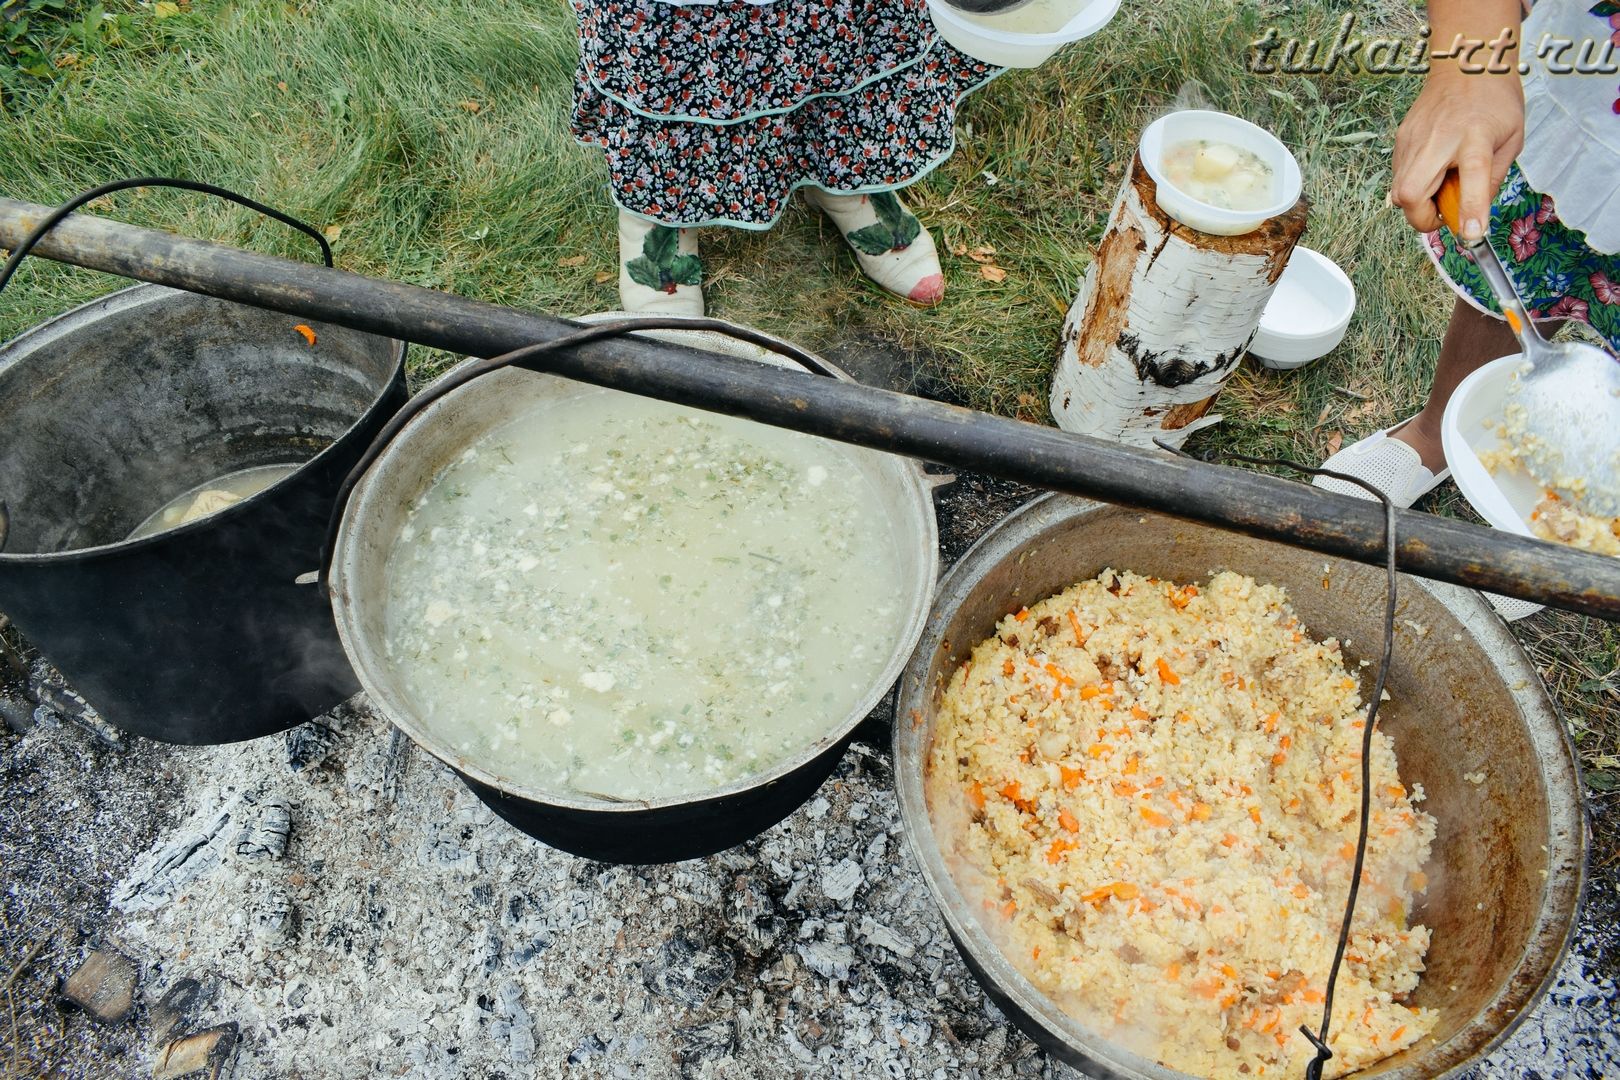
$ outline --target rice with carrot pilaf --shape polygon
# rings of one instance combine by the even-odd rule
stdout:
[[[939,708],[929,767],[929,803],[953,869],[1014,964],[1054,1001],[1100,1034],[1181,1072],[1208,1077],[1298,1074],[1315,1053],[1298,1028],[1316,1029],[1352,868],[1359,810],[1363,707],[1336,640],[1312,641],[1280,590],[1234,573],[1216,574],[1203,589],[1110,570],[1005,619],[950,679]],[[1436,1025],[1435,1011],[1410,1006],[1431,932],[1406,920],[1435,832],[1434,818],[1414,808],[1424,794],[1401,784],[1391,741],[1379,730],[1373,740],[1371,836],[1355,923],[1336,991],[1328,1076],[1354,1071],[1418,1041]]]

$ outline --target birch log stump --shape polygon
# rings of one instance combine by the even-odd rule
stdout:
[[[1094,259],[1067,316],[1052,384],[1051,410],[1059,428],[1147,447],[1157,438],[1178,448],[1194,430],[1219,422],[1219,415],[1207,415],[1221,387],[1242,359],[1277,280],[1306,226],[1308,202],[1303,197],[1287,212],[1243,236],[1218,236],[1202,233],[1169,218],[1157,205],[1154,184],[1137,156],[1127,176]]]

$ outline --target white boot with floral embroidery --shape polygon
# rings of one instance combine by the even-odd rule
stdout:
[[[886,290],[920,305],[931,306],[941,301],[946,288],[934,240],[914,215],[908,211],[893,192],[864,195],[835,195],[810,187],[806,191],[807,200],[825,212],[844,235],[865,274]]]
[[[674,229],[622,211],[619,215],[620,287],[622,309],[629,313],[703,316],[704,302],[701,287],[702,271],[695,229]]]

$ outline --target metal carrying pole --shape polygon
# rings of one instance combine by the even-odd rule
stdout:
[[[1156,512],[1376,565],[1384,559],[1382,506],[1252,471],[1180,458],[858,384],[841,382],[644,338],[621,337],[560,351],[545,359],[547,371],[573,379],[1121,505]],[[73,215],[46,235],[34,252],[57,261],[475,356],[494,356],[578,331],[579,324],[432,290],[241,250],[83,215]],[[1397,514],[1398,564],[1406,572],[1620,621],[1620,560],[1427,514],[1403,510]],[[0,197],[0,247],[13,248],[52,208]]]

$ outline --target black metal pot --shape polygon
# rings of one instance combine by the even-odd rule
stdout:
[[[491,809],[512,825],[547,844],[586,858],[623,863],[662,863],[708,855],[736,845],[777,823],[808,799],[835,767],[858,724],[884,699],[922,630],[937,571],[937,535],[929,479],[914,462],[865,450],[867,475],[883,487],[892,530],[906,566],[908,620],[892,645],[890,663],[862,697],[817,740],[757,774],[709,792],[645,802],[609,800],[580,793],[545,790],[528,780],[504,775],[502,761],[470,754],[423,720],[424,711],[387,658],[385,626],[386,566],[409,509],[443,469],[483,435],[548,401],[565,403],[599,391],[560,378],[504,367],[478,374],[480,362],[470,361],[424,391],[405,413],[346,501],[331,560],[329,585],[334,614],[351,662],[374,705],[424,749],[450,766]],[[714,332],[679,330],[668,336],[703,348],[763,360],[772,356],[762,345],[745,346]],[[837,370],[780,342],[774,346],[829,375]]]
[[[854,736],[850,734],[830,745],[827,749],[781,777],[722,797],[672,803],[645,809],[628,808],[616,813],[590,812],[513,795],[457,771],[457,775],[494,813],[516,828],[550,846],[581,857],[608,862],[634,864],[663,863],[706,857],[737,845],[774,826],[808,800],[834,770]]]
[[[293,317],[144,284],[90,303],[0,346],[0,490],[10,523],[0,554],[0,608],[109,722],[126,731],[167,742],[206,745],[255,738],[302,723],[357,691],[323,596],[293,580],[316,562],[334,498],[344,478],[386,420],[405,400],[403,343],[324,324],[310,324],[311,343]],[[244,468],[294,462],[303,467],[261,493],[212,516],[139,541],[125,538],[152,513],[186,490]]]

